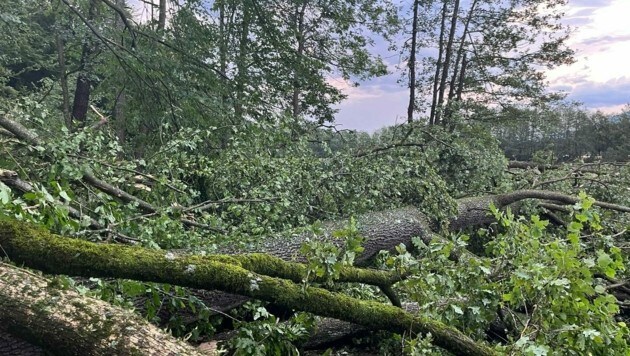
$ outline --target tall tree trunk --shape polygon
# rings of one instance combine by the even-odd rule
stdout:
[[[460,88],[463,87],[463,83],[466,63],[466,54],[464,50],[465,40],[468,34],[470,23],[476,7],[478,0],[473,0],[465,22],[463,32],[460,39],[456,57],[454,64],[453,72],[450,84],[448,97],[449,101],[457,97],[457,101],[461,96],[461,92]]]
[[[58,54],[59,70],[59,77],[60,85],[62,92],[62,106],[64,121],[65,125],[69,132],[73,132],[72,122],[72,118],[70,110],[70,102],[65,59],[65,54],[64,41],[58,33],[56,36],[56,45]]]
[[[413,114],[415,110],[416,71],[416,56],[417,36],[418,14],[419,0],[414,0],[413,7],[412,33],[411,42],[410,55],[408,64],[409,72],[409,102],[407,112],[407,122],[412,124],[413,118]]]
[[[93,51],[93,44],[89,35],[83,43],[80,64],[80,71],[78,75],[75,89],[72,113],[72,118],[78,122],[80,127],[85,127],[91,91],[90,70],[90,62]],[[89,6],[88,21],[94,20],[96,16],[96,0],[91,0]]]
[[[126,140],[126,133],[127,125],[125,112],[126,104],[126,96],[125,91],[126,85],[122,83],[122,86],[119,90],[116,96],[113,113],[114,119],[115,133],[119,143],[122,147]],[[115,22],[117,29],[124,31],[125,28],[125,24],[123,20],[120,16],[116,16]],[[126,4],[126,0],[116,0],[115,4],[124,10]],[[125,46],[121,35],[121,46]]]
[[[247,71],[247,57],[249,41],[249,30],[251,18],[251,10],[248,2],[243,2],[242,7],[243,14],[239,46],[239,52],[236,65],[237,66],[236,85],[236,95],[235,112],[238,118],[239,117],[243,116],[243,103],[245,96],[245,86]]]
[[[219,62],[220,70],[223,75],[227,75],[227,45],[228,41],[227,36],[228,32],[226,28],[227,24],[226,22],[225,3],[223,0],[218,1],[219,13]]]
[[[308,1],[304,0],[300,9],[297,15],[297,22],[296,37],[298,45],[296,54],[297,56],[297,67],[294,71],[293,85],[294,85],[292,97],[292,116],[297,118],[300,113],[300,102],[299,100],[301,91],[300,86],[299,70],[302,70],[302,62],[305,45],[305,37],[304,20],[305,12]]]
[[[114,117],[116,136],[120,145],[124,144],[126,140],[127,125],[126,121],[125,110],[126,103],[125,86],[123,85],[116,98],[114,106]]]
[[[439,80],[442,67],[442,61],[444,46],[444,37],[446,29],[445,27],[447,11],[447,0],[442,0],[444,1],[441,13],[441,20],[440,33],[438,47],[438,56],[436,64],[435,73],[433,80],[432,101],[430,113],[430,117],[429,124],[432,125],[437,124],[436,116],[436,112],[438,109],[437,104],[439,84]]]
[[[457,21],[459,9],[460,0],[455,0],[452,17],[451,18],[451,23],[444,61],[443,68],[441,75],[440,85],[439,90],[437,107],[438,107],[436,119],[437,123],[447,124],[448,120],[444,120],[441,118],[443,110],[444,104],[444,99],[446,88],[446,84],[447,78],[449,74],[451,58],[453,50],[453,45],[455,33],[457,25]]]
[[[457,83],[457,87],[456,94],[455,98],[458,103],[462,100],[462,95],[464,87],[464,79],[466,74],[466,70],[468,63],[466,54],[464,52],[463,56],[460,70],[459,79]]]
[[[158,30],[160,31],[164,31],[166,24],[167,4],[167,0],[159,0]]]

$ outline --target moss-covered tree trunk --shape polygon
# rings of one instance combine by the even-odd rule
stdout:
[[[422,316],[410,314],[399,308],[376,302],[360,300],[319,288],[311,287],[306,288],[289,280],[272,277],[254,272],[246,268],[263,262],[250,262],[237,256],[178,256],[168,252],[151,250],[135,247],[99,244],[58,236],[20,222],[5,220],[0,222],[0,244],[11,260],[46,272],[95,277],[114,277],[165,283],[202,289],[215,289],[268,301],[289,310],[301,310],[366,326],[371,329],[378,329],[404,333],[408,331],[431,333],[436,344],[456,354],[475,355],[491,355],[494,351],[471,339],[456,329]],[[6,285],[15,283],[11,276],[1,277]],[[38,307],[36,302],[25,308],[21,318],[31,309]],[[46,288],[46,284],[35,286],[36,290]],[[72,342],[83,342],[80,337]],[[118,323],[117,318],[110,323]]]

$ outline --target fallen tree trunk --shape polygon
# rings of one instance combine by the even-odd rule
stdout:
[[[456,354],[469,355],[493,355],[493,350],[471,339],[456,329],[422,316],[415,316],[399,308],[372,301],[364,301],[315,287],[304,288],[300,285],[287,280],[271,277],[253,272],[236,264],[232,256],[176,256],[168,253],[127,246],[96,244],[80,240],[57,236],[24,223],[6,220],[0,222],[0,244],[13,261],[47,272],[96,277],[113,277],[165,283],[201,289],[217,289],[268,301],[289,310],[302,310],[318,315],[340,319],[371,328],[403,333],[409,331],[433,334],[435,344]]]
[[[502,194],[468,198],[458,200],[458,212],[456,216],[450,220],[449,229],[452,231],[457,231],[465,228],[489,223],[494,221],[494,217],[489,215],[489,207],[492,203],[496,208],[501,209],[524,200],[533,199],[545,200],[565,205],[578,203],[580,199],[573,196],[553,191],[541,190],[518,190],[513,192]],[[598,201],[594,201],[593,205],[606,209],[622,212],[630,213],[630,207]]]
[[[554,164],[550,164],[540,163],[529,161],[508,161],[508,168],[513,169],[533,169],[535,168],[542,172],[547,169],[558,169],[561,165]]]
[[[61,285],[57,286],[55,282],[25,270],[0,262],[0,320],[5,327],[14,334],[42,346],[47,350],[62,355],[202,355],[195,348],[164,333],[140,317],[127,310],[115,307],[103,301],[85,297],[73,291],[63,289]],[[0,350],[0,352],[9,352],[12,350]],[[30,354],[34,354],[37,350],[33,349]]]
[[[360,228],[360,233],[366,240],[364,252],[357,257],[357,263],[366,265],[382,249],[390,250],[401,243],[411,245],[412,238],[420,236],[426,243],[439,236],[434,234],[426,217],[417,209],[411,207],[376,213],[368,213],[357,218]],[[101,263],[90,254],[85,255],[89,249],[68,253],[50,265],[37,266],[36,263],[44,263],[64,246],[49,246],[42,250],[20,257],[20,261],[28,265],[55,273],[65,273],[73,275],[102,276],[110,270],[111,265],[121,261],[107,261],[108,256],[128,256],[128,250],[114,250],[120,246],[106,245],[98,247],[108,251],[102,259],[103,267],[92,271],[93,263]],[[458,215],[451,220],[450,228],[454,230],[489,222],[487,207],[492,203],[499,208],[529,198],[548,199],[567,204],[577,202],[577,198],[555,192],[539,191],[518,191],[508,194],[471,198],[460,200],[458,206]],[[259,274],[286,279],[299,283],[305,274],[305,267],[298,264],[289,264],[277,258],[273,259],[266,255],[236,255],[222,257],[214,261],[231,264]],[[299,249],[303,241],[308,237],[313,238],[313,233],[294,236],[277,237],[267,240],[257,249],[282,258],[301,260]],[[341,281],[368,283],[382,287],[389,287],[398,280],[400,276],[375,271],[345,269],[341,277]],[[211,298],[212,308],[225,311],[242,303],[243,297],[252,295],[216,285],[218,298]],[[332,232],[345,226],[343,222],[325,223],[325,233],[317,238],[343,244],[340,240],[331,239]],[[85,262],[74,266],[71,271],[65,260],[72,260],[74,255],[84,256]],[[630,211],[626,207],[597,202],[596,205],[621,211]],[[146,276],[130,276],[127,271],[125,274],[105,274],[112,277],[138,279],[144,280]],[[213,288],[213,285],[202,285],[198,283],[190,286],[202,289]],[[180,259],[173,254],[162,253],[161,258]],[[160,267],[145,261],[147,270]],[[156,280],[181,285],[178,281],[165,281],[155,276]],[[192,259],[190,264],[191,268],[197,265],[198,260]],[[139,261],[132,261],[129,269],[135,269],[135,265]],[[22,252],[28,251],[30,245],[25,243]],[[459,252],[469,254],[465,249]],[[239,295],[230,294],[223,292],[231,292]],[[140,261],[142,256],[137,256]]]

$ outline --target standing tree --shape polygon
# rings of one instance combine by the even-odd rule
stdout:
[[[548,0],[526,1],[498,1],[474,0],[467,3],[467,8],[457,0],[421,2],[423,14],[436,30],[423,32],[425,40],[418,43],[431,43],[437,54],[424,57],[424,75],[416,83],[420,93],[431,98],[429,124],[451,125],[458,115],[465,115],[470,118],[482,120],[492,119],[492,112],[486,108],[528,105],[540,105],[559,98],[556,94],[546,92],[543,69],[572,62],[572,51],[566,47],[567,31],[560,23],[562,7],[567,1]],[[410,73],[413,67],[410,62]]]

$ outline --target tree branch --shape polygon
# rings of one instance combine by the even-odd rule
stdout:
[[[140,210],[150,213],[156,213],[160,210],[153,205],[131,194],[104,181],[99,179],[89,172],[83,172],[82,181],[95,188],[126,203],[136,204]],[[9,131],[19,139],[35,146],[43,145],[40,139],[19,123],[8,118],[4,115],[0,115],[0,126]],[[222,232],[222,230],[187,219],[179,219],[184,225]],[[54,160],[50,155],[43,155],[49,161]]]

